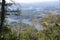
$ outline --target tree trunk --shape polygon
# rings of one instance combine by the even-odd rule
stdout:
[[[5,0],[2,0],[2,4],[0,5],[2,5],[1,10],[2,10],[1,14],[1,18],[0,29],[0,33],[2,30],[3,24],[5,17]]]

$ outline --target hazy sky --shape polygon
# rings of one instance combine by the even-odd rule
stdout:
[[[13,0],[13,1],[21,3],[32,3],[39,2],[43,2],[54,1],[59,1],[57,0]],[[8,2],[10,2],[10,0],[5,0]]]

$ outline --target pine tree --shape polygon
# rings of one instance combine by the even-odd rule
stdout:
[[[1,6],[1,15],[0,26],[0,30],[1,32],[4,24],[4,23],[6,15],[9,15],[7,13],[8,11],[10,15],[11,12],[18,12],[18,13],[14,13],[14,15],[19,16],[21,16],[18,14],[20,14],[20,10],[18,8],[15,10],[6,10],[9,9],[5,7],[10,7],[12,5],[16,3],[6,3],[6,0],[2,0],[1,4],[0,2]]]

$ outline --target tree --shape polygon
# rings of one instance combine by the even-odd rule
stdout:
[[[2,6],[1,10],[2,8],[1,18],[0,29],[0,33],[2,30],[3,24],[5,16],[5,0],[2,0]]]
[[[6,8],[7,6],[11,6],[13,4],[11,3],[6,3],[5,0],[2,0],[2,3],[0,3],[2,7],[1,6],[2,11],[1,14],[1,18],[0,22],[1,20],[0,27],[0,40],[17,40],[17,36],[14,30],[13,34],[10,33],[12,33],[11,29],[8,28],[6,24],[6,27],[4,23],[5,20],[6,12],[21,12],[18,10],[13,10],[7,11]],[[18,16],[17,13],[16,15]],[[7,32],[8,32],[8,33],[7,34]]]

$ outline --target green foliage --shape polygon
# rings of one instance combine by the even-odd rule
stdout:
[[[60,18],[60,15],[58,14],[49,14],[45,16],[42,18],[42,26],[44,29],[43,28],[43,32],[45,36],[46,37],[41,37],[44,38],[46,40],[60,40],[60,24],[59,26],[60,22],[59,20],[60,20],[59,16]],[[43,35],[43,34],[42,33],[42,35]]]
[[[36,30],[34,26],[26,25],[26,27],[23,28],[20,24],[16,26],[16,30],[14,28],[12,25],[9,25],[8,26],[7,25],[6,26],[4,25],[3,29],[2,29],[3,31],[0,33],[0,40],[60,40],[60,25],[59,25],[60,24],[60,21],[59,20],[60,20],[59,16],[60,17],[60,15],[57,14],[49,14],[43,17],[42,20],[40,20],[41,21],[41,24],[43,28],[43,30],[37,30],[37,29]],[[17,30],[17,31],[16,30]]]
[[[56,25],[54,24],[60,24],[60,14],[48,14],[44,16],[43,17],[41,21],[43,22],[41,23],[43,27],[52,27]]]
[[[3,29],[2,27],[2,32],[0,34],[0,40],[17,40],[17,36],[16,33],[11,31],[11,27],[10,29],[9,27],[4,25]]]
[[[22,32],[20,36],[20,40],[38,40],[37,37],[36,33],[37,31],[35,28],[30,26],[31,27],[27,27],[26,26],[25,31]]]

